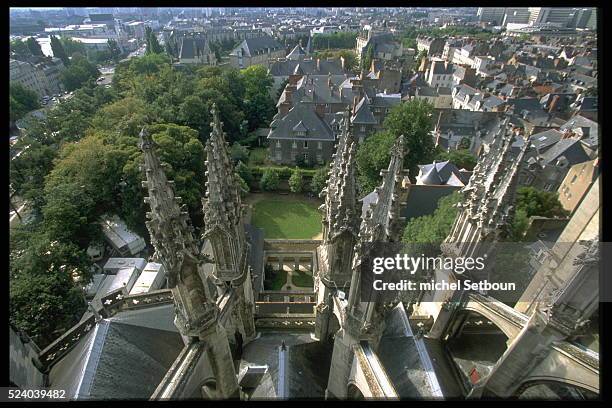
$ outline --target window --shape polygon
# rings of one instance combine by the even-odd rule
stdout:
[[[322,142],[318,142],[317,144],[317,148],[320,150],[322,150],[323,144],[322,146]]]
[[[276,147],[280,149],[281,148],[281,144],[280,140],[277,140],[276,145]]]
[[[296,141],[293,141],[292,144],[292,149],[297,149],[297,145]]]
[[[308,142],[306,141],[304,141],[304,147],[305,149],[308,148]]]
[[[574,184],[577,179],[578,176],[576,175],[574,175],[571,181],[571,184]]]
[[[322,156],[320,153],[316,155],[316,159],[318,164],[322,164],[323,160],[322,161]]]
[[[365,125],[361,125],[360,127],[360,131],[363,132],[367,131],[366,130],[366,126]]]

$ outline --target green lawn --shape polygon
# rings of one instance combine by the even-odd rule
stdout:
[[[312,276],[302,271],[296,272],[298,271],[293,271],[292,274],[292,282],[295,286],[304,287],[312,287],[314,286],[314,282]]]
[[[284,271],[274,271],[272,280],[264,280],[264,290],[281,290],[283,286],[287,283],[287,272],[283,270]]]
[[[261,228],[265,231],[265,238],[270,239],[310,239],[321,232],[321,216],[317,209],[319,205],[316,201],[304,199],[287,195],[288,196],[280,196],[272,198],[265,198],[253,204],[252,221],[251,221],[254,226]]]

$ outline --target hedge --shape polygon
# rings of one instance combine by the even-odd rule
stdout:
[[[254,178],[261,178],[265,170],[270,169],[274,170],[278,173],[280,180],[287,180],[290,178],[295,167],[281,166],[248,166]],[[304,178],[312,178],[318,169],[301,169]]]

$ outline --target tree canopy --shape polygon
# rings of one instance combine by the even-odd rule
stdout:
[[[25,114],[40,107],[38,95],[33,91],[24,87],[24,86],[18,83],[10,83],[9,90],[9,98],[10,118],[11,122],[21,119]]]
[[[462,168],[471,171],[476,166],[477,159],[469,150],[465,149],[459,150],[452,150],[448,152],[444,151],[439,151],[436,155],[436,159],[442,161],[447,161],[447,160],[451,162],[461,169]]]
[[[35,56],[44,56],[42,49],[40,45],[36,40],[34,37],[30,37],[26,40],[26,44],[31,54]]]
[[[361,196],[365,195],[372,191],[380,182],[380,171],[388,166],[390,159],[390,150],[394,142],[400,135],[404,135],[406,153],[404,163],[405,168],[409,170],[410,177],[413,181],[418,173],[418,165],[428,163],[433,160],[435,152],[434,143],[430,133],[432,126],[431,117],[432,105],[423,100],[411,100],[393,108],[383,122],[383,131],[377,133],[368,137],[358,148],[356,160],[358,171],[358,180]]]
[[[164,52],[164,50],[161,45],[160,45],[156,35],[149,26],[146,26],[145,29],[146,49],[145,54],[160,54]]]
[[[83,86],[89,82],[94,82],[99,77],[100,73],[96,66],[91,63],[81,54],[75,53],[73,56],[69,67],[62,71],[61,76],[61,80],[64,86],[67,91],[73,91]]]
[[[356,44],[357,33],[353,32],[337,32],[339,33],[323,34],[315,34],[312,38],[312,43],[311,43],[313,50],[330,49],[351,49],[355,48]]]
[[[61,41],[55,36],[50,36],[50,43],[54,58],[55,57],[61,59],[64,64],[64,65],[68,66],[70,61]]]

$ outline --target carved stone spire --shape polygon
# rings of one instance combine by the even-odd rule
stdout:
[[[163,264],[167,271],[168,285],[172,290],[176,308],[176,316],[175,323],[184,336],[197,337],[215,323],[217,308],[198,273],[199,253],[187,211],[179,207],[180,197],[175,197],[173,182],[167,180],[163,167],[154,149],[154,143],[147,130],[143,128],[140,134],[140,145],[144,158],[144,164],[141,169],[145,171],[146,179],[141,185],[147,188],[148,194],[144,201],[150,205],[151,211],[147,213],[147,225],[155,251],[154,260]]]
[[[359,292],[361,269],[361,265],[368,252],[368,243],[377,242],[396,242],[401,239],[403,222],[400,211],[405,202],[407,191],[408,171],[403,168],[403,164],[405,153],[403,134],[396,141],[392,148],[390,162],[387,170],[380,171],[383,177],[382,184],[376,188],[377,198],[376,202],[371,205],[362,221],[359,234],[359,241],[356,247],[353,262],[353,278],[351,282],[351,291],[349,297],[349,310],[359,306],[359,302],[376,302],[372,299],[360,299]],[[372,314],[373,308],[368,308],[368,315],[361,318],[364,325],[372,324],[374,318]]]
[[[377,201],[370,206],[361,225],[359,236],[361,242],[382,241],[398,241],[401,237],[403,224],[400,215],[400,208],[402,203],[400,199],[400,193],[406,189],[405,184],[407,181],[408,171],[403,169],[403,161],[406,153],[404,150],[404,138],[403,135],[397,139],[392,148],[391,153],[391,158],[388,169],[380,171],[383,178],[382,184],[375,189],[377,196]]]
[[[147,188],[148,194],[144,201],[150,205],[151,211],[146,214],[147,218],[146,225],[150,233],[152,243],[155,249],[154,259],[158,260],[166,266],[170,288],[175,286],[184,257],[197,258],[198,250],[193,234],[193,229],[189,222],[189,217],[184,205],[180,207],[181,198],[174,195],[174,182],[167,179],[163,166],[154,149],[154,142],[144,127],[140,133],[140,147],[143,152],[146,181],[142,181],[142,186]]]
[[[207,156],[206,163],[206,197],[202,201],[205,225],[204,237],[210,240],[213,250],[216,266],[214,275],[221,281],[239,284],[244,280],[246,269],[246,243],[242,218],[242,207],[238,183],[236,178],[226,142],[215,103],[211,111],[213,118],[210,137],[205,146]]]
[[[342,130],[336,152],[335,151],[327,184],[321,195],[325,197],[325,202],[322,208],[324,212],[324,227],[323,242],[328,243],[344,231],[348,231],[356,235],[358,227],[357,223],[358,217],[358,204],[356,196],[355,179],[355,155],[357,146],[350,128],[350,110],[347,109],[343,114]]]

